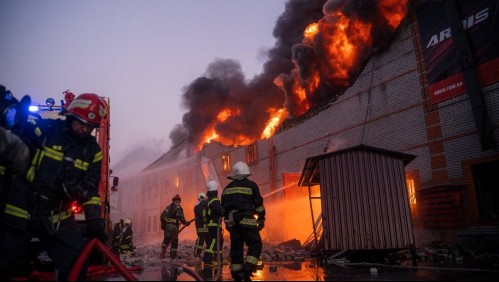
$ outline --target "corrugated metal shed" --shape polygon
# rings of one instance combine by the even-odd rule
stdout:
[[[303,169],[299,182],[299,186],[309,186],[320,185],[322,211],[323,217],[323,236],[326,251],[341,250],[364,250],[405,248],[414,243],[411,214],[408,199],[404,167],[416,156],[368,146],[361,145],[342,150],[308,158]]]

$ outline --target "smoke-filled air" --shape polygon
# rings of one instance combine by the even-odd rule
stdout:
[[[268,61],[264,64],[262,73],[251,79],[245,78],[238,60],[217,58],[208,66],[203,76],[197,78],[183,88],[182,105],[188,111],[183,115],[182,124],[177,124],[170,134],[173,146],[186,139],[198,149],[202,148],[203,144],[215,141],[227,146],[248,145],[258,140],[271,137],[284,122],[298,118],[313,109],[328,103],[354,81],[369,58],[391,42],[400,23],[407,13],[407,0],[398,1],[388,0],[343,1],[339,0],[319,1],[291,0],[286,5],[285,10],[277,20],[273,33],[276,40],[275,46],[268,51]]]

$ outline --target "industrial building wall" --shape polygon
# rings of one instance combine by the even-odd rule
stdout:
[[[281,232],[290,225],[281,221],[289,214],[309,215],[309,210],[271,209],[285,198],[285,185],[299,189],[285,182],[285,175],[301,173],[306,158],[362,144],[374,147],[415,155],[415,159],[405,167],[408,186],[415,191],[409,191],[410,207],[414,221],[414,237],[417,248],[438,240],[456,241],[456,234],[475,226],[482,228],[499,225],[498,220],[481,221],[479,217],[472,166],[487,161],[499,160],[499,150],[482,150],[480,144],[468,95],[464,94],[432,105],[427,87],[425,67],[419,39],[418,26],[413,17],[409,17],[401,24],[399,33],[394,42],[385,50],[379,50],[366,64],[355,82],[341,95],[321,111],[301,118],[292,125],[282,129],[269,139],[256,142],[258,157],[250,166],[252,174],[250,178],[260,186],[262,195],[273,194],[264,200],[269,209],[264,235],[279,241],[291,239],[290,232]],[[228,147],[215,143],[205,144],[200,152],[187,151],[187,155],[178,154],[178,157],[206,157],[212,160],[221,185],[226,186],[232,165],[238,161],[247,161],[246,146]],[[483,94],[495,137],[499,141],[499,83],[482,88]],[[183,179],[195,177],[190,186],[186,184],[189,180],[181,181],[182,192],[194,198],[199,190],[195,182],[203,183],[201,177],[184,173]],[[453,215],[437,214],[440,209],[453,209]],[[172,161],[168,153],[155,163]],[[192,162],[193,169],[199,169],[197,162]],[[181,171],[190,170],[184,166]],[[183,148],[175,148],[180,152]]]
[[[462,165],[466,160],[497,156],[498,150],[481,151],[467,95],[462,95],[435,105],[430,104],[424,77],[424,65],[420,58],[420,48],[417,35],[417,26],[415,22],[407,21],[401,25],[400,32],[394,43],[386,50],[376,55],[365,65],[364,69],[354,84],[325,110],[281,131],[269,140],[258,141],[259,159],[257,163],[251,166],[252,178],[259,184],[263,194],[283,187],[283,173],[300,173],[307,157],[362,144],[418,156],[405,169],[416,192],[415,199],[411,204],[411,211],[416,215],[414,223],[415,241],[417,246],[423,246],[443,238],[448,229],[428,228],[423,217],[419,215],[422,208],[416,196],[420,192],[438,185],[466,184],[463,174]],[[495,130],[496,137],[499,141],[499,92],[497,85],[485,88],[485,99]],[[232,164],[239,160],[245,161],[245,147],[229,148],[209,143],[203,150],[205,155],[207,151],[212,159],[217,159],[222,153],[230,155]],[[462,212],[467,213],[473,203],[468,203]],[[272,146],[276,146],[274,155],[268,155]],[[224,178],[228,173],[219,172]],[[280,211],[286,213],[295,211]],[[467,189],[474,189],[468,185]]]
[[[165,162],[159,160],[147,170],[137,175],[121,178],[119,190],[113,197],[117,199],[113,210],[115,215],[114,222],[120,218],[130,218],[133,220],[134,232],[134,238],[138,240],[162,239],[163,232],[160,228],[159,216],[164,208],[172,203],[172,199],[175,194],[179,194],[182,198],[181,205],[184,210],[186,221],[194,218],[193,208],[197,200],[197,195],[201,192],[206,192],[206,183],[204,175],[201,168],[201,162],[199,156],[194,154],[189,156],[182,150],[178,150],[178,160],[173,161],[174,157],[168,156],[171,161]],[[194,228],[189,228],[182,233],[182,239],[195,239],[197,235]]]

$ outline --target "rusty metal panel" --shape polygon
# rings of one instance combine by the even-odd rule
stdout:
[[[405,179],[404,160],[396,157],[375,151],[363,150],[351,150],[338,154],[332,154],[318,160],[319,165],[322,206],[324,218],[324,237],[326,250],[361,249],[385,249],[404,248],[414,243],[412,224]]]

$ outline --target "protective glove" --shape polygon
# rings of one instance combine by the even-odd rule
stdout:
[[[261,230],[264,228],[265,223],[265,219],[257,219],[258,229]]]
[[[87,201],[89,197],[88,198],[89,193],[78,180],[74,179],[70,179],[63,182],[62,185],[64,191],[68,198],[74,200],[81,202],[83,202]]]
[[[85,231],[85,235],[90,238],[97,238],[103,242],[106,243],[107,239],[108,239],[106,234],[105,233],[105,225],[103,220],[101,219],[92,219],[86,224]]]
[[[22,173],[28,165],[29,157],[29,150],[27,145],[16,135],[0,127],[0,162],[7,167],[12,169],[14,173]]]

